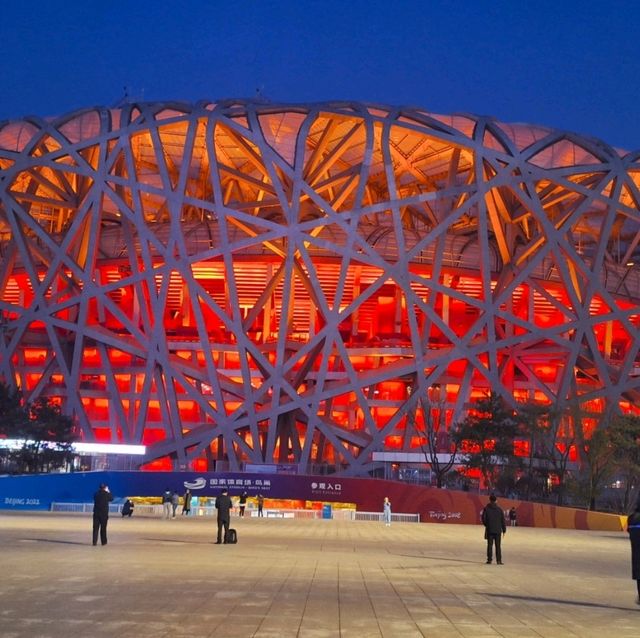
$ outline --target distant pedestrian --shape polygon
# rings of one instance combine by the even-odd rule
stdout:
[[[186,489],[183,499],[182,515],[189,515],[191,507],[192,493],[190,489]]]
[[[627,530],[629,534],[631,545],[632,579],[636,581],[638,597],[636,601],[640,606],[640,498],[636,505],[635,510],[628,518]]]
[[[107,545],[107,524],[109,516],[109,504],[114,498],[107,485],[101,484],[98,490],[94,495],[93,522],[93,530],[92,541],[94,546],[97,546],[98,535],[100,535],[101,545]]]
[[[264,501],[264,497],[262,494],[258,494],[257,499],[258,513],[258,517],[262,517],[264,516],[263,511]]]
[[[493,547],[495,543],[496,563],[502,566],[501,542],[501,538],[506,532],[506,526],[504,513],[500,507],[496,503],[497,500],[495,495],[491,494],[489,498],[489,502],[482,511],[482,522],[485,528],[485,538],[487,541],[487,564],[491,564],[493,556]]]
[[[385,497],[383,503],[383,519],[386,526],[391,526],[391,503],[388,497]]]
[[[123,505],[121,515],[122,513],[122,517],[131,517],[133,513],[135,507],[133,502],[129,499],[127,499]]]
[[[177,491],[173,491],[171,495],[172,518],[176,518],[176,512],[179,505],[179,495]]]
[[[245,491],[243,491],[240,497],[239,502],[239,515],[240,517],[244,517],[245,510],[246,504],[247,506],[248,493]]]
[[[172,492],[167,488],[163,493],[162,499],[163,509],[163,515],[165,519],[169,519],[171,517],[172,505]]]
[[[224,488],[221,493],[216,499],[215,503],[215,507],[217,510],[217,539],[216,544],[227,543],[228,533],[230,522],[230,511],[232,507],[232,501],[228,494],[228,490]],[[222,539],[222,534],[224,528],[224,542]]]
[[[510,526],[513,527],[517,526],[517,512],[515,507],[511,507],[511,508],[508,515],[510,523]]]

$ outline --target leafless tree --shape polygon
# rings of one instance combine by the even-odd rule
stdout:
[[[429,388],[426,396],[420,397],[420,405],[422,410],[424,431],[421,440],[421,448],[428,463],[436,479],[436,487],[443,488],[445,477],[451,470],[455,464],[458,447],[457,439],[452,434],[451,428],[455,429],[455,424],[451,424],[449,432],[446,426],[446,394],[443,398],[440,386],[434,385]]]

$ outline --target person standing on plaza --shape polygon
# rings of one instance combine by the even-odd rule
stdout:
[[[245,509],[247,502],[248,497],[248,493],[245,491],[243,491],[240,497],[239,502],[239,515],[240,517],[244,517]]]
[[[263,511],[264,501],[264,497],[262,494],[258,494],[257,499],[258,513],[258,517],[262,517],[264,516]]]
[[[188,487],[183,498],[183,502],[182,515],[189,515],[191,507],[192,492]]]
[[[383,503],[383,519],[386,526],[391,526],[391,503],[388,497],[385,497]]]
[[[487,541],[487,564],[491,564],[493,556],[493,546],[495,543],[495,551],[497,564],[502,565],[501,542],[502,535],[506,534],[506,525],[504,513],[501,508],[497,505],[497,500],[495,495],[491,494],[489,498],[489,502],[482,511],[482,522],[485,528],[485,537]]]
[[[217,539],[216,544],[227,543],[228,532],[230,523],[230,511],[232,507],[232,502],[227,489],[223,488],[221,494],[216,498],[215,507],[217,510]],[[224,542],[222,538],[222,532],[224,528]]]
[[[168,520],[171,516],[172,506],[172,492],[167,488],[163,493],[162,499],[163,509],[163,517]]]
[[[101,484],[98,490],[94,495],[93,522],[93,530],[92,541],[94,546],[97,546],[98,535],[100,535],[101,545],[107,545],[107,524],[109,516],[109,504],[113,499],[113,495],[111,494],[107,485]]]
[[[636,581],[637,589],[637,597],[636,601],[640,606],[640,497],[634,511],[628,518],[627,529],[630,538],[631,546],[632,578]]]
[[[179,505],[179,497],[180,499],[178,492],[174,490],[171,495],[172,518],[176,518],[176,512]]]
[[[509,511],[508,516],[510,522],[510,526],[513,527],[517,526],[517,512],[515,507],[511,507]]]

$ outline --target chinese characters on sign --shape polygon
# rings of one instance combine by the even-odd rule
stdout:
[[[258,488],[267,491],[271,488],[271,481],[268,479],[257,479],[235,478],[223,478],[211,478],[209,482],[210,487],[233,487],[254,488]]]
[[[313,494],[334,495],[340,494],[342,490],[342,486],[341,483],[321,482],[311,482],[311,490]]]

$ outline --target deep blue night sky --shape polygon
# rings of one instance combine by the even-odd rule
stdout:
[[[0,59],[0,120],[32,114],[49,116],[88,106],[116,104],[127,91],[130,98],[149,100],[194,100],[260,96],[271,101],[297,102],[347,100],[419,106],[436,113],[466,112],[492,115],[503,121],[538,124],[595,136],[622,148],[640,150],[640,2],[582,0],[525,2],[461,0],[457,2],[351,0],[339,1],[257,1],[231,2],[183,0],[147,2],[73,0],[27,3],[8,0],[2,3],[0,31],[3,53]]]

